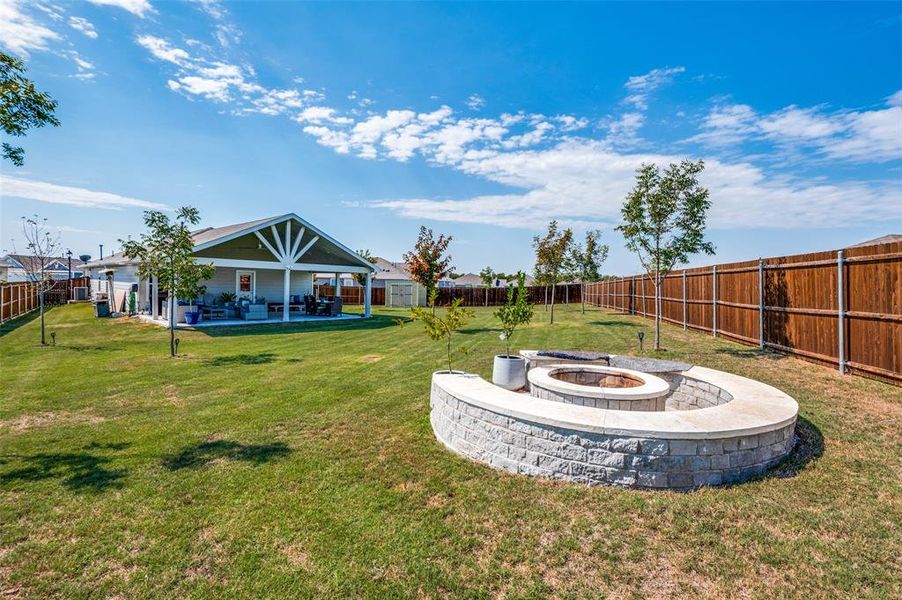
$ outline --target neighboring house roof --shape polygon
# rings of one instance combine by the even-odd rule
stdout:
[[[374,279],[379,280],[411,280],[412,278],[408,270],[408,265],[403,262],[390,261],[381,257],[375,257],[376,266],[381,270],[374,275]]]
[[[219,227],[209,227],[192,232],[192,237],[195,245],[194,251],[199,252],[240,237],[289,221],[297,221],[304,230],[330,243],[349,259],[360,266],[364,266],[374,271],[378,270],[371,263],[333,238],[294,213],[288,213],[282,215]],[[85,265],[90,268],[97,267],[107,267],[134,264],[120,252],[101,259],[91,261]]]
[[[38,257],[30,255],[12,254],[8,254],[0,258],[0,266],[5,266],[12,268],[34,271],[40,270],[40,262]],[[68,271],[69,258],[65,256],[58,257],[46,257],[44,271]],[[72,257],[71,262],[73,270],[81,267],[84,263],[80,258]]]
[[[455,287],[472,286],[486,287],[482,279],[478,274],[468,273],[453,279]]]
[[[877,238],[859,243],[848,247],[860,247],[881,244],[889,243],[898,242],[902,241],[902,234],[889,234]]]

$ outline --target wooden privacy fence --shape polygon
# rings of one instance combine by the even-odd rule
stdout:
[[[36,283],[27,282],[12,282],[0,284],[0,323],[17,317],[39,308],[40,301]],[[90,287],[90,280],[86,277],[67,280],[57,280],[52,283],[52,287],[45,292],[45,305],[63,304],[73,298],[73,291],[75,287]]]
[[[463,306],[497,306],[502,305],[507,301],[508,288],[440,288],[437,300],[437,305],[442,306],[449,305],[455,298],[463,298]],[[555,294],[555,303],[564,304],[581,302],[582,285],[578,284],[562,284],[557,287]],[[343,303],[347,305],[362,304],[366,288],[355,286],[342,286],[341,291]],[[542,286],[527,286],[530,304],[543,304],[551,301],[551,290]],[[371,305],[376,306],[385,305],[385,288],[374,288],[372,290]],[[319,285],[316,289],[320,295],[330,296],[335,294],[335,286]]]
[[[902,241],[884,244],[718,265],[671,272],[662,282],[662,320],[738,341],[792,354],[821,363],[836,365],[841,372],[870,376],[902,385]],[[654,287],[649,275],[636,275],[585,285],[586,303],[653,318],[655,314]]]
[[[364,304],[365,288],[357,286],[342,286],[341,293],[343,304],[348,305],[360,305]],[[385,288],[371,288],[371,305],[376,306],[385,304]],[[319,285],[315,287],[319,296],[335,296],[335,286],[325,285]]]
[[[498,306],[506,303],[508,296],[508,287],[495,287],[493,288],[440,288],[438,294],[437,305],[444,306],[459,298],[463,300],[462,306]],[[581,303],[582,285],[578,284],[563,284],[556,286],[554,302],[558,304]],[[543,304],[551,302],[551,287],[539,286],[526,286],[528,293],[528,303],[533,304]]]

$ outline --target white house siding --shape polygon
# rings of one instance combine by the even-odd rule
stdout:
[[[256,272],[256,296],[265,298],[267,302],[281,302],[283,298],[284,270],[258,269],[242,269]],[[208,295],[217,296],[224,292],[236,293],[236,268],[226,267],[219,267],[212,278],[205,282]],[[292,271],[290,282],[290,295],[304,295],[313,293],[313,273],[301,271]]]
[[[135,266],[122,266],[111,269],[91,269],[90,273],[91,293],[109,293],[108,277],[105,272],[109,270],[113,271],[113,295],[111,299],[111,311],[118,311],[128,310],[127,299],[133,284],[138,283]],[[141,307],[144,301],[140,284],[138,288],[137,306]]]

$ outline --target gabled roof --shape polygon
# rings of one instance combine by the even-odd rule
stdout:
[[[36,270],[40,268],[40,264],[37,257],[30,255],[12,254],[8,254],[0,258],[0,263],[11,268],[31,269]],[[45,270],[67,270],[69,258],[64,255],[59,257],[49,257],[45,258]],[[73,256],[71,262],[73,269],[81,266],[85,263],[80,259]]]
[[[410,280],[411,276],[408,270],[408,265],[403,262],[390,261],[381,257],[374,257],[376,261],[375,265],[380,269],[373,277],[378,280]]]
[[[290,219],[297,221],[308,231],[334,245],[356,263],[375,271],[379,269],[358,254],[294,213],[289,213],[281,215],[219,227],[208,227],[192,232],[192,236],[195,246],[193,251],[198,252],[231,240],[284,222]],[[120,251],[105,258],[85,263],[89,267],[117,266],[132,263]]]

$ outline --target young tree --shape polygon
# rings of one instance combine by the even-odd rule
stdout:
[[[45,125],[59,126],[59,120],[53,115],[58,103],[46,93],[38,91],[32,81],[25,77],[26,68],[23,61],[0,51],[0,128],[7,136],[23,137],[29,128],[40,128]],[[9,160],[16,166],[22,166],[24,162],[24,148],[2,142],[2,157]]]
[[[123,245],[123,254],[129,259],[138,261],[137,274],[140,279],[156,277],[162,286],[168,290],[170,311],[169,319],[171,356],[176,356],[175,333],[176,298],[195,298],[201,291],[200,281],[212,278],[216,268],[211,264],[198,264],[193,257],[194,243],[189,227],[200,222],[199,212],[194,207],[183,207],[177,210],[174,220],[159,211],[145,211],[144,220],[148,232],[142,233],[139,241],[131,240],[119,240]]]
[[[54,282],[45,271],[50,262],[60,254],[61,248],[58,235],[52,235],[47,225],[47,219],[35,215],[31,218],[22,217],[22,230],[26,245],[27,256],[23,257],[21,263],[25,272],[26,280],[34,286],[39,298],[40,324],[40,336],[42,345],[46,345],[45,324],[45,293],[53,286]]]
[[[376,257],[372,256],[369,250],[365,249],[366,250],[358,250],[357,253],[363,258],[372,264],[376,265]],[[356,281],[359,286],[365,286],[366,282],[366,273],[355,273],[354,277]]]
[[[404,262],[408,264],[408,270],[414,280],[425,287],[428,298],[434,312],[436,294],[432,293],[437,288],[439,280],[450,271],[451,255],[444,255],[452,239],[452,236],[439,235],[438,239],[434,238],[432,229],[421,226],[414,250],[403,255]]]
[[[551,221],[545,236],[534,236],[533,245],[536,253],[535,278],[539,285],[551,286],[551,325],[554,321],[555,288],[559,283],[572,277],[572,255],[573,233],[569,227],[560,232],[557,221]]]
[[[608,245],[600,243],[601,232],[597,230],[586,231],[585,245],[575,243],[573,247],[571,259],[574,269],[574,274],[584,283],[598,281],[601,277],[600,269],[608,255],[609,249]],[[585,299],[581,295],[582,311],[585,312]]]
[[[490,266],[487,266],[480,271],[479,275],[482,282],[486,287],[493,287],[495,279],[498,275],[498,274],[494,272]]]
[[[627,197],[621,211],[624,222],[617,227],[626,240],[626,247],[637,254],[642,265],[653,281],[655,300],[655,350],[660,350],[661,298],[661,286],[665,276],[678,264],[686,263],[690,254],[701,252],[714,254],[714,245],[704,240],[706,214],[710,206],[709,191],[698,183],[698,176],[704,168],[704,163],[685,160],[678,164],[672,162],[662,174],[656,165],[643,165],[637,171],[635,187]]]
[[[528,302],[528,292],[525,287],[525,273],[517,272],[517,286],[509,288],[506,304],[499,308],[493,315],[501,321],[502,327],[501,339],[506,343],[506,356],[511,359],[511,338],[517,328],[521,325],[528,325],[533,315],[533,308]]]
[[[448,308],[444,318],[435,315],[435,296],[437,292],[434,288],[429,302],[433,307],[432,312],[425,310],[421,307],[415,307],[411,309],[412,318],[423,322],[426,335],[435,341],[445,341],[447,350],[448,371],[453,372],[452,361],[453,356],[452,347],[452,335],[461,328],[467,320],[475,316],[475,312],[471,309],[461,307],[462,298],[454,299]]]

